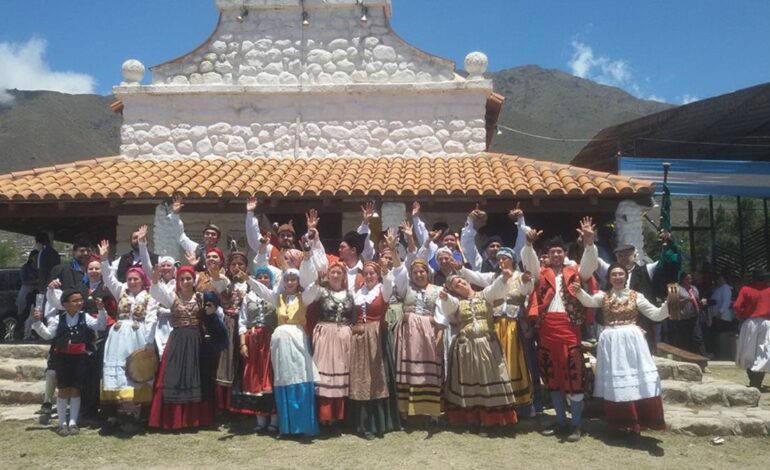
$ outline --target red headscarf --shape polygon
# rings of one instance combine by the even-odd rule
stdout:
[[[189,265],[185,265],[179,267],[176,272],[176,290],[180,292],[181,286],[180,279],[182,274],[189,273],[195,281],[196,273],[194,267]]]
[[[212,252],[216,253],[219,257],[220,261],[221,262],[223,266],[226,261],[226,259],[222,250],[218,248],[214,247],[216,248],[211,248],[206,251],[206,255],[207,255]]]
[[[134,273],[138,275],[142,282],[143,289],[147,290],[150,286],[150,282],[144,271],[141,267],[130,267],[126,273],[126,278],[130,274]]]

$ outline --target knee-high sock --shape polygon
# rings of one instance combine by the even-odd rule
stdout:
[[[81,401],[81,397],[74,397],[70,399],[70,407],[69,426],[76,426],[77,424],[79,413]]]
[[[570,397],[571,423],[572,427],[580,427],[582,424],[583,398],[581,393],[579,399],[574,398]]]
[[[266,416],[257,416],[257,426],[262,427],[266,426],[268,422],[268,417]]]
[[[551,391],[550,393],[552,404],[556,413],[556,420],[558,425],[562,426],[566,426],[566,418],[565,399],[564,394],[560,391]]]
[[[45,371],[45,382],[44,403],[53,403],[53,395],[56,388],[57,383],[55,371],[50,369]],[[66,414],[66,407],[64,411]]]
[[[67,419],[67,407],[69,399],[65,398],[57,398],[57,411],[60,428],[66,426],[68,422]]]
[[[270,426],[278,427],[278,418],[277,414],[272,414],[270,418]]]

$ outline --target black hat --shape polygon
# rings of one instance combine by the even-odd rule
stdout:
[[[561,236],[556,236],[549,240],[546,248],[549,250],[552,248],[561,248],[566,251],[566,244],[562,238]]]
[[[636,248],[635,246],[628,244],[620,244],[612,251],[616,254],[625,251],[631,250],[635,250]]]
[[[365,247],[365,241],[367,237],[367,234],[361,234],[355,231],[351,231],[344,235],[341,241],[344,242],[352,248],[356,248],[358,254],[360,255],[363,251]]]
[[[69,289],[65,289],[61,295],[60,297],[60,301],[62,304],[68,301],[70,297],[76,294],[80,294],[82,297],[82,293],[80,290],[71,288]]]
[[[502,246],[502,238],[496,235],[494,235],[489,237],[484,241],[482,248],[482,250],[486,250],[492,243],[498,243]]]

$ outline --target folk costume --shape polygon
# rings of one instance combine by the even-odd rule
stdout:
[[[309,285],[314,278],[311,259],[302,260],[301,271],[289,269],[283,273],[281,284],[273,291],[251,277],[247,282],[255,294],[275,307],[278,321],[278,326],[272,334],[270,347],[273,370],[273,390],[275,397],[280,435],[316,436],[319,432],[314,383],[319,380],[318,371],[312,359],[310,342],[304,328],[306,320],[306,307],[312,300],[310,293],[306,291],[291,294],[284,291],[287,277],[295,277],[299,279],[299,285]]]
[[[610,429],[626,429],[637,433],[643,428],[660,430],[665,429],[661,392],[661,383],[657,368],[648,347],[643,330],[636,324],[639,312],[653,321],[661,321],[668,316],[668,306],[665,302],[662,307],[656,307],[640,293],[627,288],[613,290],[590,295],[581,289],[576,292],[577,298],[583,306],[601,308],[604,327],[599,337],[596,353],[597,362],[595,377],[594,396],[603,399],[605,418]]]
[[[441,311],[452,324],[456,325],[458,332],[450,345],[448,371],[445,387],[446,413],[447,420],[452,424],[470,424],[484,426],[502,426],[516,423],[515,396],[500,342],[494,332],[493,319],[493,303],[517,292],[511,283],[500,277],[480,292],[474,292],[470,299],[457,298],[449,294],[445,300],[440,300]],[[447,287],[451,286],[456,276],[451,276],[447,281]]]
[[[385,317],[388,306],[386,299],[390,299],[393,289],[393,275],[390,271],[382,281],[371,288],[364,285],[353,295],[355,307],[356,322],[353,327],[351,348],[349,418],[357,433],[369,437],[400,429],[393,359],[387,332]],[[379,273],[380,265],[368,260],[364,265],[364,269],[370,265]]]
[[[217,304],[217,297],[211,293],[194,293],[189,300],[182,299],[178,293],[170,290],[164,284],[153,284],[150,290],[151,295],[162,305],[170,309],[172,330],[162,356],[153,395],[149,424],[153,428],[172,429],[181,429],[208,426],[213,422],[215,409],[213,373],[215,364],[216,351],[226,345],[227,334],[220,318],[216,313],[209,315],[206,311],[206,302]],[[192,266],[183,266],[177,270],[177,285],[182,274],[187,273],[194,275]]]
[[[143,289],[137,293],[130,292],[126,284],[118,281],[109,262],[105,260],[102,264],[103,277],[105,284],[117,301],[117,320],[110,330],[105,345],[101,402],[103,407],[113,407],[119,416],[145,420],[152,397],[152,380],[144,383],[134,382],[127,374],[127,359],[133,353],[149,345],[153,347],[152,330],[158,314],[149,308],[150,296],[147,290],[149,283],[143,269],[136,267],[128,269],[126,276],[136,274],[142,279]]]
[[[394,269],[395,289],[398,296],[403,299],[403,315],[395,327],[395,358],[396,384],[398,395],[399,412],[404,416],[425,415],[437,418],[441,413],[441,389],[444,377],[444,328],[436,323],[434,319],[438,303],[438,296],[441,288],[431,284],[421,288],[410,282],[409,273],[405,264]],[[415,260],[408,269],[419,265],[427,272],[431,272],[428,264],[422,260]]]
[[[249,289],[241,302],[238,320],[239,353],[246,351],[246,357],[236,353],[236,371],[229,411],[257,416],[257,431],[265,430],[269,419],[273,420],[272,425],[277,427],[276,408],[273,393],[273,373],[270,348],[272,334],[277,325],[276,308]],[[255,271],[257,276],[264,273],[270,277],[268,288],[273,288],[272,273],[268,268],[259,268]]]
[[[352,330],[351,325],[356,321],[353,297],[343,279],[343,288],[339,291],[313,283],[307,288],[308,294],[318,307],[319,315],[318,321],[313,331],[313,358],[319,373],[319,380],[316,384],[319,420],[323,423],[329,423],[345,420],[345,403],[349,395]],[[329,267],[345,270],[342,262]]]

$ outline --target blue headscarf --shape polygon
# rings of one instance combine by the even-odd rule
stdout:
[[[498,257],[505,256],[510,258],[514,263],[517,259],[516,255],[513,249],[509,247],[502,247],[497,250],[496,257]]]
[[[270,290],[271,289],[273,288],[274,280],[274,276],[272,270],[271,270],[267,267],[258,267],[255,269],[254,276],[255,278],[263,274],[266,274],[269,278],[269,285],[267,286]]]

